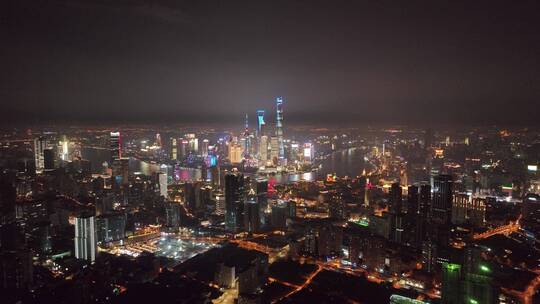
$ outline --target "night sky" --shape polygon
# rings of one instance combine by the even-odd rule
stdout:
[[[3,122],[178,122],[242,122],[245,111],[251,114],[259,108],[274,111],[274,96],[285,96],[285,123],[351,124],[372,123],[475,123],[540,124],[540,1],[345,1],[264,1],[83,0],[57,1],[3,0],[0,5],[0,96]]]

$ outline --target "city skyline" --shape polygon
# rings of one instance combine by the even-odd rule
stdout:
[[[537,109],[540,101],[540,1],[443,1],[244,0],[0,0],[0,101],[0,298],[2,303],[65,303],[82,304],[159,303],[270,304],[315,303],[424,304],[540,304],[540,122]]]

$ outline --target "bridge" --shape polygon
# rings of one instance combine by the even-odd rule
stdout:
[[[473,235],[473,240],[478,240],[488,238],[494,235],[499,234],[509,235],[510,234],[518,231],[520,227],[520,226],[519,222],[521,218],[521,214],[520,217],[515,221],[510,221],[510,223],[509,224],[490,229],[482,233],[476,234]]]

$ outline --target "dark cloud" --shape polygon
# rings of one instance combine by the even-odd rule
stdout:
[[[179,8],[156,1],[127,1],[87,0],[76,0],[72,1],[66,1],[58,2],[68,7],[83,10],[92,10],[100,12],[111,12],[116,14],[120,17],[124,15],[131,15],[143,17],[149,17],[154,18],[158,21],[174,23],[180,23],[189,22],[189,17],[182,12]]]
[[[146,121],[169,122],[241,121],[245,112],[252,113],[260,107],[273,112],[273,98],[280,94],[286,98],[286,118],[288,122],[343,123],[379,122],[414,123],[448,122],[463,123],[538,123],[536,111],[540,96],[540,40],[537,33],[540,23],[540,5],[535,1],[454,1],[446,3],[429,1],[410,1],[398,4],[388,1],[244,1],[90,0],[58,1],[21,0],[3,2],[1,7],[0,50],[0,97],[6,122],[73,121]]]

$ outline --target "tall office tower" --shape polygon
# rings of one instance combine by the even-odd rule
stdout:
[[[156,137],[155,142],[156,146],[160,148],[162,147],[162,142],[160,133],[156,133]]]
[[[199,149],[198,144],[198,138],[196,138],[196,135],[192,133],[188,134],[186,134],[186,137],[188,141],[188,152],[195,153],[193,154],[198,154]]]
[[[298,142],[294,141],[293,140],[290,144],[290,148],[287,155],[287,159],[292,163],[295,163],[303,160],[303,158],[300,152],[300,146]]]
[[[114,162],[112,161],[121,159],[122,155],[122,150],[121,133],[119,132],[111,132],[110,135],[110,142],[111,158],[110,163]]]
[[[55,167],[55,154],[53,149],[51,148],[47,148],[43,150],[44,169],[45,171],[49,170],[53,170]]]
[[[126,225],[127,217],[126,213],[116,211],[111,213],[101,215],[96,217],[95,220],[97,240],[99,244],[115,242],[123,240],[125,237],[125,229]]]
[[[395,214],[401,214],[402,212],[402,189],[399,182],[394,182],[396,183],[392,183],[389,193],[390,195],[390,203],[391,205],[390,210]]]
[[[256,137],[259,138],[264,135],[265,131],[265,127],[266,123],[265,124],[264,117],[265,111],[263,110],[257,110],[257,120]]]
[[[484,226],[485,222],[486,222],[485,217],[486,213],[487,203],[485,198],[475,197],[474,196],[468,206],[467,213],[467,217],[470,223],[475,226],[479,227]]]
[[[278,142],[278,148],[279,150],[278,157],[280,164],[282,164],[285,158],[284,146],[283,137],[283,98],[281,97],[277,97],[276,100],[276,135]]]
[[[246,112],[245,117],[245,121],[244,132],[242,137],[244,153],[246,155],[250,155],[251,149],[251,139],[250,135],[249,128],[248,114]]]
[[[330,197],[328,203],[328,214],[330,218],[341,219],[345,219],[346,217],[346,206],[341,192],[336,191],[332,191],[334,192],[330,193]]]
[[[4,289],[2,296],[6,298],[6,302],[10,302],[8,296],[11,291],[28,289],[32,286],[33,280],[33,251],[25,247],[14,250],[8,250],[4,249],[0,250],[0,288]]]
[[[183,161],[186,157],[189,152],[189,141],[186,139],[180,138],[179,140],[178,159],[181,161]]]
[[[540,239],[538,231],[538,227],[540,227],[540,195],[533,193],[528,193],[523,199],[521,212],[522,212],[521,226],[526,230],[533,234],[536,239]]]
[[[259,139],[259,159],[260,165],[265,165],[268,159],[268,138],[266,135],[262,135]]]
[[[420,186],[419,199],[419,211],[421,215],[425,218],[426,218],[429,212],[431,204],[431,186],[428,184],[423,184]]]
[[[270,223],[273,229],[286,229],[286,225],[288,216],[288,211],[287,206],[284,202],[279,202],[279,203],[272,206],[271,211]]]
[[[125,186],[129,184],[129,158],[123,158],[118,160],[114,160],[112,164],[111,163],[112,169],[112,173],[114,183],[115,182],[114,186],[118,186],[121,185]]]
[[[96,233],[95,216],[83,215],[75,218],[75,257],[78,259],[83,259],[91,262],[95,261],[96,257],[97,249],[97,237]]]
[[[286,204],[288,212],[288,217],[290,218],[294,218],[298,215],[297,214],[296,202],[291,200],[292,201],[287,201]]]
[[[202,142],[201,149],[201,155],[204,157],[208,156],[209,142],[209,140],[208,139],[204,139]]]
[[[311,164],[313,161],[315,152],[314,149],[314,145],[311,143],[304,143],[303,148],[303,155],[302,153],[303,160],[305,164]]]
[[[279,161],[279,142],[278,137],[272,136],[270,139],[270,159],[274,165],[277,165]]]
[[[258,178],[256,181],[256,189],[257,201],[259,205],[259,210],[260,212],[259,216],[261,228],[268,224],[268,222],[266,218],[266,211],[268,207],[268,180],[264,178]]]
[[[453,185],[452,177],[449,175],[438,175],[434,177],[434,185],[429,218],[430,237],[438,244],[440,251],[448,247],[450,240],[451,216],[452,205]]]
[[[178,152],[177,139],[175,138],[171,138],[171,152],[170,159],[173,160],[177,160],[178,156]]]
[[[427,226],[428,217],[429,209],[431,198],[431,188],[429,184],[421,184],[420,187],[418,199],[418,213],[416,218],[415,227],[415,245],[417,248],[421,247],[426,238]]]
[[[230,172],[225,175],[225,207],[226,211],[225,216],[225,223],[227,230],[235,232],[239,231],[242,226],[243,214],[243,210],[245,198],[245,188],[244,177],[242,173],[236,172]]]
[[[491,265],[481,257],[482,253],[480,248],[477,247],[467,246],[464,251],[463,280],[461,293],[463,301],[459,303],[497,303],[497,291],[498,289],[494,280]]]
[[[176,232],[179,230],[180,224],[180,204],[171,202],[166,205],[166,222],[165,226],[169,232]]]
[[[210,198],[211,193],[206,195],[208,199],[205,200],[204,197],[205,196],[204,192],[207,187],[203,188],[203,182],[197,181],[195,182],[191,182],[185,183],[184,198],[185,196],[185,206],[191,213],[195,214],[199,212],[203,212],[205,210],[207,202]]]
[[[237,164],[242,163],[243,158],[242,155],[243,149],[241,145],[237,144],[231,144],[229,147],[229,159],[232,164]]]
[[[210,167],[211,179],[211,184],[214,189],[220,189],[221,187],[221,171],[218,163],[217,165]]]
[[[460,304],[465,303],[461,301],[463,298],[461,291],[461,265],[457,264],[448,263],[444,263],[442,269],[442,284],[441,295],[443,304]],[[465,302],[468,303],[485,303],[483,302]],[[484,302],[487,303],[492,303],[490,302]]]
[[[162,197],[166,198],[168,197],[167,188],[167,174],[163,172],[160,172],[156,174],[158,174],[159,192]]]
[[[427,240],[422,243],[422,269],[429,273],[431,273],[435,270],[435,266],[437,261],[437,245],[431,241]]]
[[[468,204],[471,198],[467,193],[457,193],[453,195],[452,211],[451,220],[452,223],[457,225],[465,223],[467,218],[467,210]]]
[[[430,210],[431,212],[430,216],[432,221],[435,223],[444,224],[449,224],[451,220],[452,199],[453,193],[453,181],[451,175],[445,175],[441,174],[434,177],[434,185],[432,201]]]
[[[258,231],[260,226],[260,205],[256,198],[255,191],[251,190],[246,201],[244,203],[244,208],[243,221],[244,225],[243,227],[244,231],[253,233]]]
[[[46,138],[41,136],[42,137],[35,138],[34,141],[34,153],[35,163],[36,173],[42,173],[44,169],[45,166],[44,161],[44,151],[48,146]]]
[[[218,215],[225,215],[226,213],[225,199],[224,195],[220,192],[218,192],[215,197],[216,205],[215,213]]]
[[[407,226],[411,228],[412,232],[409,238],[408,238],[416,248],[420,248],[421,244],[423,240],[423,230],[424,228],[422,222],[424,217],[421,215],[419,207],[419,188],[414,185],[409,185],[407,193]]]
[[[62,139],[59,144],[59,156],[62,161],[68,161],[70,160],[69,155],[69,142],[66,136],[64,135],[63,134]]]
[[[418,187],[414,185],[410,185],[408,188],[407,195],[407,212],[408,216],[412,218],[414,215],[415,219],[416,217],[419,212],[419,198]]]
[[[403,234],[404,228],[402,208],[402,189],[398,181],[391,185],[390,192],[390,201],[391,231],[391,237],[394,242],[401,243],[403,242]]]
[[[356,196],[355,201],[359,206],[365,204],[366,186],[367,182],[367,178],[363,175],[362,176],[358,176],[354,179],[353,180],[353,190],[356,190],[357,192]]]

